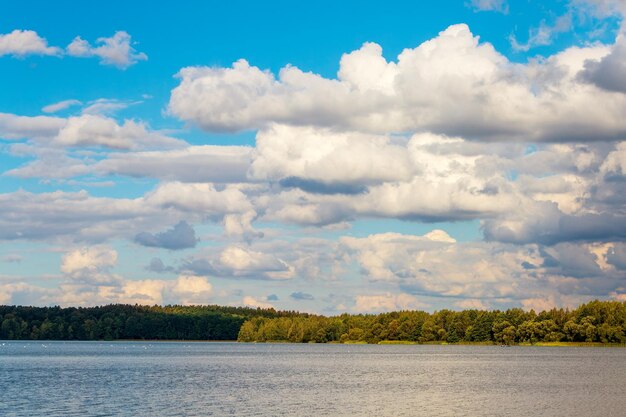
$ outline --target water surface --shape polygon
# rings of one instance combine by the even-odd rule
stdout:
[[[522,347],[402,345],[318,345],[157,342],[56,342],[0,341],[0,416],[414,416],[626,416],[626,349],[612,348]]]

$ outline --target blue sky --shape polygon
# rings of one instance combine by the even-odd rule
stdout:
[[[314,4],[234,2],[185,2],[174,4],[108,1],[105,8],[73,2],[11,2],[0,16],[0,229],[0,303],[87,305],[115,302],[244,304],[330,313],[380,311],[404,308],[540,308],[575,304],[593,298],[626,298],[626,218],[623,196],[626,83],[620,73],[626,66],[626,46],[622,38],[624,2],[592,0],[532,1],[480,0],[437,3],[409,2],[318,2]]]

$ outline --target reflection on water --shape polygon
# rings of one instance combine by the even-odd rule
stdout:
[[[542,416],[626,416],[626,348],[560,348],[461,346],[296,345],[276,344],[110,342],[44,342],[0,341],[0,416],[212,416],[234,415],[257,416]]]

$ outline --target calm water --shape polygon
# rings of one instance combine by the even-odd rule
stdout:
[[[6,342],[0,342],[0,416],[212,416],[233,415],[256,416],[501,416],[626,416],[626,348],[564,348],[440,346],[297,345],[216,343],[60,342]]]

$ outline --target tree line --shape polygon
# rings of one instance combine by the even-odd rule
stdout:
[[[289,316],[298,313],[292,312],[278,312],[272,309],[259,309],[242,307],[208,306],[168,306],[108,305],[97,307],[79,308],[7,306],[0,306],[0,339],[5,340],[106,340],[129,339],[180,340],[236,340],[241,326],[247,319],[260,316],[270,318]]]
[[[421,311],[402,311],[378,314],[344,314],[331,317],[270,309],[208,305],[204,306],[163,306],[111,305],[96,307],[46,307],[0,306],[0,340],[107,340],[130,339],[171,340],[237,340],[243,342],[260,342],[279,341],[299,343],[355,342],[374,343],[389,341],[426,343],[431,342],[464,343],[471,342],[506,344],[547,342],[579,342],[626,343],[626,302],[608,301],[591,301],[573,310],[555,309],[538,313],[517,308],[491,311],[471,310],[458,311],[442,310],[432,313]]]
[[[371,315],[344,315],[329,317],[311,315],[282,317],[253,317],[243,323],[238,335],[238,340],[244,342],[282,341],[300,343],[354,342],[377,343],[384,341],[402,341],[422,343],[435,342],[457,343],[474,342],[505,344],[548,342],[581,342],[626,343],[626,302],[608,301],[593,301],[573,309],[554,309],[538,313],[515,308],[504,311],[492,311],[470,310],[460,311],[442,310],[431,314],[423,311],[402,311]]]

